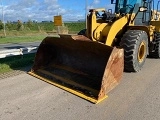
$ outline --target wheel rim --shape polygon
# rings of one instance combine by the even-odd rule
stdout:
[[[140,63],[143,62],[144,58],[145,58],[146,50],[146,44],[143,42],[142,41],[139,47],[138,54],[138,60]]]

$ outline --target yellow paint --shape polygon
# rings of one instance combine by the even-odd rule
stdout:
[[[117,20],[110,26],[106,26],[103,31],[104,35],[106,32],[106,31],[110,31],[107,33],[107,37],[106,42],[105,44],[109,46],[111,46],[114,40],[114,39],[119,31],[122,30],[123,30],[124,26],[127,24],[128,20],[129,19],[127,15]]]
[[[139,62],[143,62],[145,55],[146,51],[146,47],[147,47],[145,43],[143,42],[141,42],[138,52],[138,60]]]
[[[112,44],[114,40],[114,39],[118,33],[119,32],[122,30],[123,30],[124,26],[129,22],[130,15],[126,15],[122,17],[117,15],[117,18],[119,18],[112,23],[107,22],[104,20],[97,18],[96,13],[98,11],[102,11],[102,9],[93,9],[89,15],[88,14],[87,23],[87,37],[92,39],[94,41],[100,41],[105,42],[106,45],[111,46],[112,46]],[[115,15],[116,17],[116,14]]]
[[[54,16],[54,25],[57,26],[62,26],[62,16],[60,15],[58,16]]]
[[[97,29],[96,28],[93,35],[94,39],[96,39],[97,41],[100,41],[101,40],[101,36],[104,35],[106,36],[106,33],[110,32],[108,31],[109,29],[105,31],[104,33],[102,32],[104,28],[108,25],[108,23],[103,23],[98,26]],[[105,34],[104,33],[105,33]]]

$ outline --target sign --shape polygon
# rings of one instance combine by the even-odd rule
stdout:
[[[60,15],[58,16],[54,16],[54,25],[57,26],[62,26],[62,16]]]

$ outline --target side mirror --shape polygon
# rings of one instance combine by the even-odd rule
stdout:
[[[144,12],[148,10],[148,8],[146,7],[141,6],[140,8],[139,6],[139,12]]]

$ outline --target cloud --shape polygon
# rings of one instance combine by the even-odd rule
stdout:
[[[3,6],[4,7],[4,20],[7,21],[15,21],[20,20],[24,22],[29,20],[48,21],[52,21],[54,16],[58,14],[62,15],[63,16],[63,20],[66,21],[74,20],[76,21],[80,19],[84,19],[85,17],[85,2],[80,2],[80,3],[75,1],[69,4],[70,1],[74,1],[72,0],[68,0],[67,4],[65,4],[66,0],[65,1],[63,4],[62,0],[61,1],[59,0],[17,0],[15,1],[11,0],[11,2]],[[93,0],[92,3],[89,4],[87,8],[93,8],[97,7],[100,2],[100,0]],[[0,20],[1,18],[1,9],[0,11]],[[0,6],[0,10],[1,8],[2,6]]]
[[[15,21],[20,20],[24,22],[29,20],[46,21],[52,21],[54,16],[58,14],[62,15],[64,21],[72,20],[76,20],[83,19],[84,17],[84,10],[81,8],[77,10],[78,9],[69,9],[64,7],[58,3],[58,0],[22,0],[18,0],[14,2],[11,2],[11,4],[5,5],[3,7],[4,9],[4,20],[7,21]],[[0,20],[1,18],[1,9],[0,11]],[[0,10],[1,8],[2,6],[0,6]]]
[[[51,15],[52,13],[52,17],[56,12],[53,10],[51,13],[51,8],[56,9],[54,8],[58,8],[58,3],[57,5],[56,0],[52,0],[50,1],[56,3],[52,5],[49,5],[49,1],[47,0],[45,0],[43,4],[39,2],[36,0],[22,0],[20,1],[15,3],[11,5],[5,6],[4,8],[5,20],[12,21],[16,21],[20,19],[20,20],[24,21],[28,21],[28,19],[37,19],[38,21],[49,20],[51,19]]]

